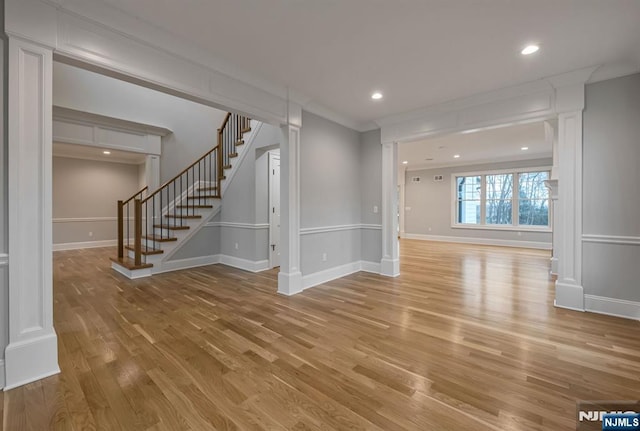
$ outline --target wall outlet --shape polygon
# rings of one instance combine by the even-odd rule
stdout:
[[[430,227],[428,227],[428,231],[431,232],[432,230],[432,228]]]
[[[236,241],[235,245],[235,249],[238,250],[239,249],[239,245]]]
[[[322,262],[326,262],[327,260],[327,253],[323,253],[322,256]]]
[[[91,230],[88,234],[89,237],[93,237],[93,233]]]
[[[375,205],[373,207],[373,213],[378,213],[378,207],[379,206]]]

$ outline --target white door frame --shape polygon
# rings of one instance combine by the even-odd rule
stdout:
[[[280,252],[280,226],[278,226],[278,232],[276,236],[275,227],[274,212],[277,206],[278,215],[280,212],[280,198],[277,204],[274,201],[274,196],[277,191],[278,199],[280,196],[280,190],[279,186],[280,182],[280,177],[278,180],[277,185],[273,183],[273,174],[274,164],[277,159],[278,165],[278,176],[280,176],[280,154],[277,152],[268,151],[268,172],[269,196],[268,201],[269,209],[269,267],[273,268],[281,265],[272,246],[274,243],[276,246],[278,255]]]

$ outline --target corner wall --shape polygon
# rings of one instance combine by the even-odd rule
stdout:
[[[637,189],[640,182],[640,73],[628,76],[587,85],[583,128],[583,234],[582,238],[583,254],[583,282],[586,310],[640,319],[640,194]]]

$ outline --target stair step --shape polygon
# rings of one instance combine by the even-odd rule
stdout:
[[[170,225],[154,224],[153,227],[155,228],[171,230],[186,230],[190,229],[190,226]]]
[[[151,240],[157,242],[168,242],[177,241],[177,237],[162,237],[158,235],[154,235],[153,234],[145,236],[141,238]]]
[[[243,133],[247,133],[251,131],[251,127],[248,127],[243,129],[242,128],[241,133],[245,134]]]
[[[234,158],[238,157],[238,153],[231,153],[227,156],[230,158]]]
[[[186,215],[172,214],[168,214],[164,216],[168,218],[183,219],[199,219],[203,217],[200,215]]]
[[[142,255],[153,255],[162,254],[165,252],[162,250],[143,246],[141,252]],[[133,251],[135,251],[135,247],[131,246],[125,246],[125,249]]]
[[[214,186],[210,187],[202,187],[197,189],[198,192],[203,191],[215,191],[217,190],[217,186]]]
[[[239,146],[244,145],[245,141],[244,143],[244,140],[239,140],[235,142],[235,146]]]
[[[183,209],[189,209],[198,208],[209,209],[213,208],[213,205],[178,205],[175,207]]]
[[[149,268],[153,267],[153,264],[146,263],[142,263],[139,265],[135,265],[135,260],[127,257],[119,258],[113,256],[110,260],[124,267],[129,270],[133,270]]]
[[[225,180],[226,179],[226,175],[221,175],[223,176],[219,176],[220,181],[221,180]]]
[[[226,165],[225,166],[224,164],[223,169],[231,169],[232,167],[232,165],[230,164]]]
[[[218,196],[214,195],[194,195],[192,196],[188,196],[187,199],[215,199],[219,198]]]

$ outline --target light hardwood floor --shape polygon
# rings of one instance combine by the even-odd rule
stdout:
[[[363,272],[322,285],[290,298],[276,295],[276,271],[254,274],[219,265],[166,274],[132,282],[109,270],[109,249],[55,252],[55,324],[58,335],[61,374],[0,395],[3,430],[208,430],[215,429],[270,430],[292,429],[299,430],[575,430],[575,402],[580,399],[640,399],[640,322],[553,308],[553,287],[548,278],[548,252],[402,240],[402,275],[394,280]]]

